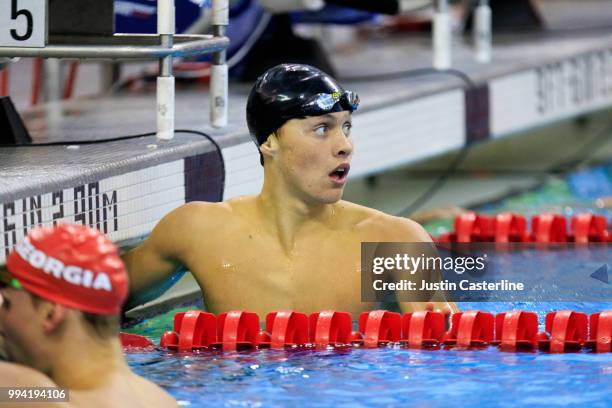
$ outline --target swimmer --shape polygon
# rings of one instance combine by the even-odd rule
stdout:
[[[17,402],[0,406],[112,407],[178,407],[176,401],[156,385],[132,373],[124,359],[119,338],[119,314],[128,291],[127,275],[116,247],[96,230],[81,226],[61,225],[50,228],[36,228],[8,255],[6,268],[0,268],[0,333],[2,352],[7,362],[0,362],[0,387],[56,387],[68,390],[69,402],[55,403],[31,403]]]
[[[145,242],[123,255],[130,278],[131,307],[143,302],[160,292],[155,286],[167,281],[181,266],[190,271],[201,288],[207,310],[216,313],[239,309],[257,312],[261,317],[273,310],[295,310],[307,313],[329,309],[346,311],[355,315],[378,306],[361,302],[361,272],[360,259],[362,242],[431,242],[430,237],[420,225],[408,219],[388,215],[379,211],[341,200],[349,172],[353,149],[351,115],[360,102],[356,94],[345,90],[332,78],[318,69],[306,65],[284,64],[270,69],[257,79],[249,95],[246,112],[249,131],[258,148],[264,171],[264,183],[259,195],[241,197],[218,203],[193,202],[176,209],[162,219]],[[447,311],[458,309],[442,297],[427,307]],[[426,303],[400,303],[401,311],[423,310]]]

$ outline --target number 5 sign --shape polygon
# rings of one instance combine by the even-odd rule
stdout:
[[[0,47],[45,47],[47,30],[47,0],[0,0]]]

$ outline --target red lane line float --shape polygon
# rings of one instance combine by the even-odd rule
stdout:
[[[217,318],[217,337],[219,342],[213,344],[212,347],[221,347],[223,351],[235,351],[240,349],[251,348],[255,346],[255,342],[260,330],[260,322],[259,317],[256,313],[243,311],[231,311],[229,312],[220,314]]]
[[[557,214],[546,213],[532,217],[531,226],[532,224],[532,233],[533,241],[541,243],[562,242],[567,242],[567,223],[565,217]]]
[[[468,212],[459,216],[455,219],[455,236],[450,238],[452,241],[459,242],[484,242],[491,241],[493,236],[493,220],[489,217],[472,212]]]
[[[493,341],[494,323],[494,319],[493,315],[487,312],[477,311],[456,312],[452,317],[452,322],[451,329],[447,334],[444,343],[445,345],[454,346],[465,348],[476,347],[485,347]]]
[[[269,333],[265,331],[262,330],[256,335],[254,339],[253,346],[257,348],[269,348],[271,344],[271,337]]]
[[[190,312],[181,313],[178,322],[175,316],[175,324],[179,324],[179,343],[178,347],[180,351],[185,351],[197,348],[207,347],[216,340],[215,336],[216,320],[214,314],[197,311],[188,311]]]
[[[588,320],[586,314],[573,311],[550,312],[546,315],[545,332],[539,333],[536,313],[517,310],[497,314],[494,318],[491,313],[480,311],[470,311],[455,313],[452,317],[451,329],[445,333],[446,318],[441,312],[423,311],[403,314],[381,310],[361,313],[358,320],[359,331],[352,331],[352,318],[349,313],[330,310],[314,313],[309,316],[295,311],[270,312],[266,317],[266,330],[261,332],[258,314],[242,311],[233,311],[217,315],[197,310],[175,314],[173,331],[164,332],[160,340],[160,346],[171,350],[186,351],[220,348],[225,351],[268,347],[276,349],[313,345],[318,347],[362,345],[366,348],[374,348],[394,342],[412,348],[438,348],[442,345],[464,348],[483,348],[489,345],[497,345],[503,351],[543,350],[558,353],[578,351],[584,347],[599,352],[612,352],[612,310],[592,314]],[[152,348],[151,342],[143,336],[120,333],[123,347]]]
[[[454,239],[450,239],[457,242],[472,242],[472,236],[477,217],[476,213],[469,213],[463,214],[455,218],[454,227],[455,231],[455,235]]]
[[[173,331],[165,331],[160,338],[160,347],[165,348],[172,350],[178,350],[179,334]]]
[[[580,214],[572,217],[571,221],[572,241],[577,243],[600,242],[606,242],[610,236],[606,228],[606,218],[602,216],[590,214]]]
[[[529,235],[527,231],[527,222],[525,217],[511,213],[501,213],[496,215],[493,221],[494,242],[502,243],[515,242],[529,242]]]
[[[612,352],[612,310],[608,310],[600,313],[595,313],[590,316],[589,322],[590,330],[589,339],[585,344],[586,347],[597,352]]]
[[[266,331],[271,334],[270,347],[274,349],[281,349],[290,346],[303,346],[307,344],[309,340],[308,335],[308,317],[302,313],[291,311],[270,312],[266,317]]]
[[[318,347],[325,347],[338,344],[348,344],[351,342],[352,316],[348,313],[329,310],[311,314],[309,317],[310,341]]]
[[[523,311],[511,311],[497,314],[495,318],[495,340],[494,344],[497,344],[502,351],[531,350],[537,348],[538,334],[538,321],[536,313]]]
[[[402,340],[399,342],[410,348],[436,348],[444,341],[445,331],[445,317],[441,312],[425,311],[418,311],[420,312],[406,313],[402,318]]]
[[[561,353],[566,352],[579,351],[587,339],[587,314],[571,311],[547,312],[545,323],[546,332],[549,333],[549,337],[538,341],[540,349],[554,353]]]
[[[604,216],[585,213],[573,216],[570,221],[570,232],[568,233],[568,223],[566,217],[558,214],[548,213],[538,215],[531,217],[531,233],[527,227],[527,220],[521,215],[510,213],[501,213],[491,217],[473,212],[469,212],[454,218],[454,232],[441,235],[437,238],[437,242],[458,242],[462,243],[481,242],[495,242],[499,243],[520,242],[555,243],[573,242],[577,243],[600,242],[612,242],[612,234],[607,228],[607,222]]]
[[[120,335],[120,339],[123,349],[132,349],[134,348],[139,349],[149,349],[154,347],[153,343],[145,337],[140,335],[132,334],[121,332]]]
[[[364,334],[363,339],[363,346],[367,348],[375,348],[381,345],[391,342],[398,342],[401,337],[401,332],[402,318],[400,314],[383,310],[374,310],[376,311],[365,312],[361,313],[358,320],[359,331]]]
[[[181,351],[191,351],[194,349],[205,348],[216,342],[217,319],[213,314],[201,311],[189,311],[175,314],[173,326],[173,331],[164,332],[160,340],[160,346]]]

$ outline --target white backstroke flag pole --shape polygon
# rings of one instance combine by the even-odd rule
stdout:
[[[437,0],[433,21],[433,67],[439,70],[443,70],[451,68],[452,60],[452,30],[451,17],[449,11],[448,0]]]
[[[488,0],[480,0],[479,4],[476,8],[474,13],[473,34],[474,38],[475,58],[478,62],[483,63],[491,62],[492,58],[492,13]]]
[[[173,75],[173,57],[170,55],[160,59],[159,75],[157,79],[157,110],[156,114],[157,122],[157,141],[168,141],[174,138],[175,120],[175,79]],[[175,30],[175,5],[174,0],[158,0],[157,17],[157,22],[158,34],[160,38],[160,44],[164,47],[172,47],[173,45]]]
[[[226,61],[226,50],[213,53],[212,60],[210,83],[210,119],[213,127],[220,128],[227,126],[228,118],[228,67]],[[213,32],[215,37],[220,37],[225,36],[227,26],[229,22],[229,5],[227,0],[213,0],[213,14],[212,18]]]

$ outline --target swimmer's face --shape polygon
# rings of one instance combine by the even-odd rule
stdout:
[[[31,367],[35,367],[35,353],[34,349],[39,342],[44,341],[44,336],[39,325],[35,323],[39,320],[37,312],[30,296],[26,291],[7,287],[0,287],[0,354],[9,361],[20,363]]]
[[[344,111],[302,119],[294,119],[287,122],[280,128],[276,135],[272,135],[265,144],[271,148],[274,159],[272,165],[278,166],[280,173],[290,187],[305,200],[314,202],[333,203],[341,199],[346,183],[353,151],[353,143],[351,135],[352,120],[350,112]]]
[[[48,352],[50,343],[49,333],[57,331],[59,324],[63,319],[65,308],[50,302],[35,297],[20,286],[15,284],[11,275],[4,269],[0,267],[0,354],[7,360],[25,365],[43,372],[47,371],[49,360]]]

